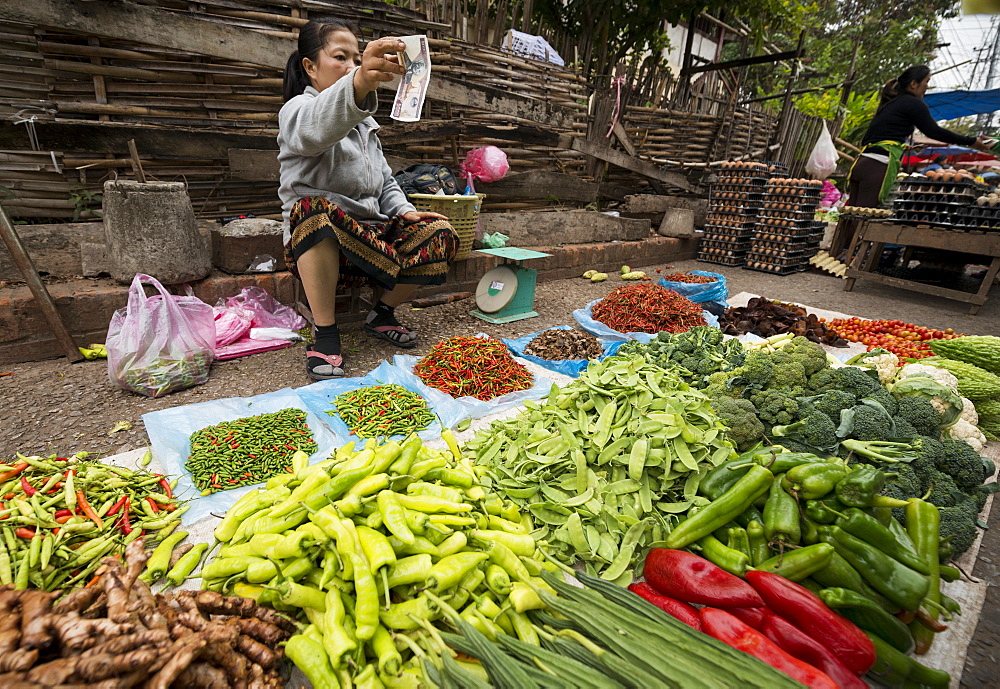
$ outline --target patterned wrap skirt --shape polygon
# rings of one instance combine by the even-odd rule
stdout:
[[[290,213],[290,242],[284,248],[284,258],[290,272],[297,276],[296,261],[308,250],[327,237],[335,239],[340,246],[340,269],[339,286],[354,287],[373,284],[388,290],[398,284],[435,285],[445,283],[449,265],[457,253],[460,241],[448,221],[434,219],[410,223],[397,215],[387,222],[360,222],[345,213],[339,206],[322,197],[305,197],[296,202]]]

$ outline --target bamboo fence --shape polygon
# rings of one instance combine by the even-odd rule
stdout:
[[[156,45],[154,35],[139,43],[0,21],[0,126],[25,128],[30,139],[35,126],[86,124],[169,130],[181,139],[191,132],[222,132],[260,135],[275,139],[282,73],[273,68],[183,52]],[[380,35],[426,33],[430,38],[434,74],[450,76],[470,85],[488,87],[572,111],[573,117],[561,128],[435,100],[431,91],[422,122],[476,124],[515,129],[527,123],[560,134],[593,138],[606,125],[587,114],[594,88],[608,88],[607,83],[595,85],[574,70],[514,55],[497,47],[503,32],[479,15],[462,19],[460,1],[427,3],[426,12],[376,0],[203,0],[199,1],[143,0],[141,4],[245,29],[249,41],[258,33],[292,38],[307,19],[332,15],[357,22],[366,40]],[[619,119],[641,159],[674,168],[749,155],[761,150],[773,136],[777,118],[769,113],[730,107],[717,83],[686,109],[663,107],[672,89],[669,77],[644,69],[630,75]],[[87,145],[53,152],[32,147],[0,151],[0,197],[13,218],[96,218],[103,180],[132,173],[128,150],[92,150]],[[234,178],[227,156],[138,152],[147,177],[164,181],[185,180],[198,217],[217,218],[242,214],[272,216],[280,211],[276,182]],[[490,143],[502,147],[508,155],[512,172],[548,170],[587,177],[594,172],[593,161],[578,151],[509,140],[458,134],[434,139],[387,145],[385,153],[416,162],[436,162],[456,169],[467,150]],[[540,189],[538,200],[487,202],[486,211],[552,207],[559,190]],[[611,168],[606,179],[642,188],[647,180],[626,170]],[[530,13],[531,0],[510,4],[515,17]]]

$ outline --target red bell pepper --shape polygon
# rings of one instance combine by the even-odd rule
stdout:
[[[628,589],[640,597],[654,605],[673,617],[701,632],[701,625],[697,609],[689,605],[658,593],[652,586],[644,582],[630,584]]]
[[[707,607],[700,610],[703,632],[738,650],[745,652],[753,656],[813,689],[838,689],[837,683],[826,674],[789,654],[763,635],[724,610]]]
[[[845,665],[856,674],[861,675],[868,671],[876,660],[875,647],[869,638],[855,625],[829,608],[811,591],[774,573],[759,571],[749,571],[745,578],[760,595],[771,610],[803,631],[829,650]]]
[[[729,608],[728,611],[746,624],[755,629],[760,630],[764,620],[765,615],[768,611],[766,607],[758,607],[754,608]]]
[[[646,558],[643,571],[646,581],[660,594],[688,603],[708,605],[724,608],[743,607],[762,607],[764,603],[760,596],[746,582],[722,569],[706,559],[685,551],[661,548],[652,548]]]
[[[831,651],[786,620],[769,611],[764,614],[763,624],[760,630],[764,635],[794,657],[819,669],[830,677],[843,689],[867,689],[868,685],[842,663]]]

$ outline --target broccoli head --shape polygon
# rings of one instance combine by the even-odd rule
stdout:
[[[924,499],[929,502],[939,507],[951,507],[966,499],[968,496],[962,491],[959,488],[951,477],[941,472],[934,472],[928,475],[928,483],[929,489]]]
[[[941,542],[939,553],[944,561],[949,558],[956,558],[967,551],[973,544],[978,536],[979,530],[976,524],[979,512],[974,499],[968,498],[952,506],[946,507],[939,507],[940,521],[939,527]]]
[[[807,383],[808,388],[814,392],[824,392],[832,389],[836,389],[835,384],[835,369],[831,368],[825,368],[809,376]]]
[[[864,397],[875,390],[883,388],[875,371],[868,369],[849,366],[834,369],[833,378],[833,386],[837,389],[850,392],[860,397]]]
[[[888,440],[894,436],[894,422],[885,409],[876,403],[867,403],[863,403],[842,412],[840,425],[837,430],[838,437],[850,437],[858,440],[869,441]]]
[[[754,405],[748,400],[729,397],[717,397],[711,400],[711,406],[723,424],[728,427],[728,438],[739,448],[746,448],[762,438],[765,430],[764,426],[757,417]]]
[[[866,399],[870,399],[879,403],[886,411],[889,415],[896,415],[898,408],[898,404],[895,398],[883,387],[879,387],[874,389],[862,397]]]
[[[775,369],[769,386],[783,389],[802,388],[807,387],[807,375],[803,365],[794,355],[782,349],[770,355]]]
[[[940,442],[944,448],[944,454],[936,468],[952,478],[959,489],[965,493],[970,493],[983,483],[985,479],[984,465],[979,454],[966,443],[960,440],[948,439]]]
[[[898,400],[898,408],[896,414],[902,419],[907,421],[917,430],[919,434],[935,438],[940,436],[939,425],[941,421],[941,415],[928,399],[915,395],[907,395]]]
[[[898,417],[894,419],[896,428],[896,437],[906,439],[915,438],[920,435],[914,427],[909,422],[904,419]]]
[[[769,353],[759,350],[755,350],[748,353],[742,366],[735,372],[741,377],[744,384],[763,387],[767,387],[771,382],[775,372],[775,366]]]
[[[807,376],[811,376],[829,367],[826,351],[818,344],[802,336],[795,336],[789,343],[782,347],[781,351],[788,353],[801,363]]]
[[[775,438],[780,438],[779,442],[784,442],[785,437],[796,440],[819,451],[830,452],[836,449],[838,442],[836,427],[828,416],[817,411],[815,411],[798,421],[791,424],[774,426],[771,430],[771,435]]]
[[[841,417],[841,412],[856,405],[858,400],[857,396],[845,391],[835,390],[829,390],[821,394],[810,397],[803,400],[814,410],[822,413],[829,417],[833,422],[839,424]]]
[[[910,475],[905,470],[901,472],[897,471],[895,477],[886,473],[886,483],[880,494],[889,497],[901,500],[907,500],[914,497],[919,497],[920,491],[914,488],[915,477]],[[905,523],[905,508],[893,508],[892,512],[894,517],[901,523]],[[912,468],[906,467],[906,469],[912,472]]]
[[[756,409],[760,421],[769,426],[792,423],[796,419],[799,409],[799,405],[795,398],[777,389],[750,391],[749,399]]]

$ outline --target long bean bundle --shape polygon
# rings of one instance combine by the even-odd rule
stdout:
[[[291,457],[298,450],[312,455],[318,448],[311,431],[305,422],[306,413],[300,409],[288,408],[276,412],[241,418],[209,426],[193,433],[190,438],[191,450],[185,466],[191,474],[195,484],[203,493],[207,494],[262,482],[280,473],[292,471]]]
[[[337,410],[325,412],[330,415],[338,414],[354,435],[364,438],[404,435],[427,428],[433,423],[435,417],[422,397],[398,384],[369,386],[350,391],[337,396],[334,402]]]
[[[530,388],[534,377],[524,366],[514,361],[507,348],[502,342],[490,337],[452,337],[433,345],[431,352],[421,358],[414,368],[414,373],[426,384],[454,397],[471,396],[481,400],[489,400],[501,395]]]

